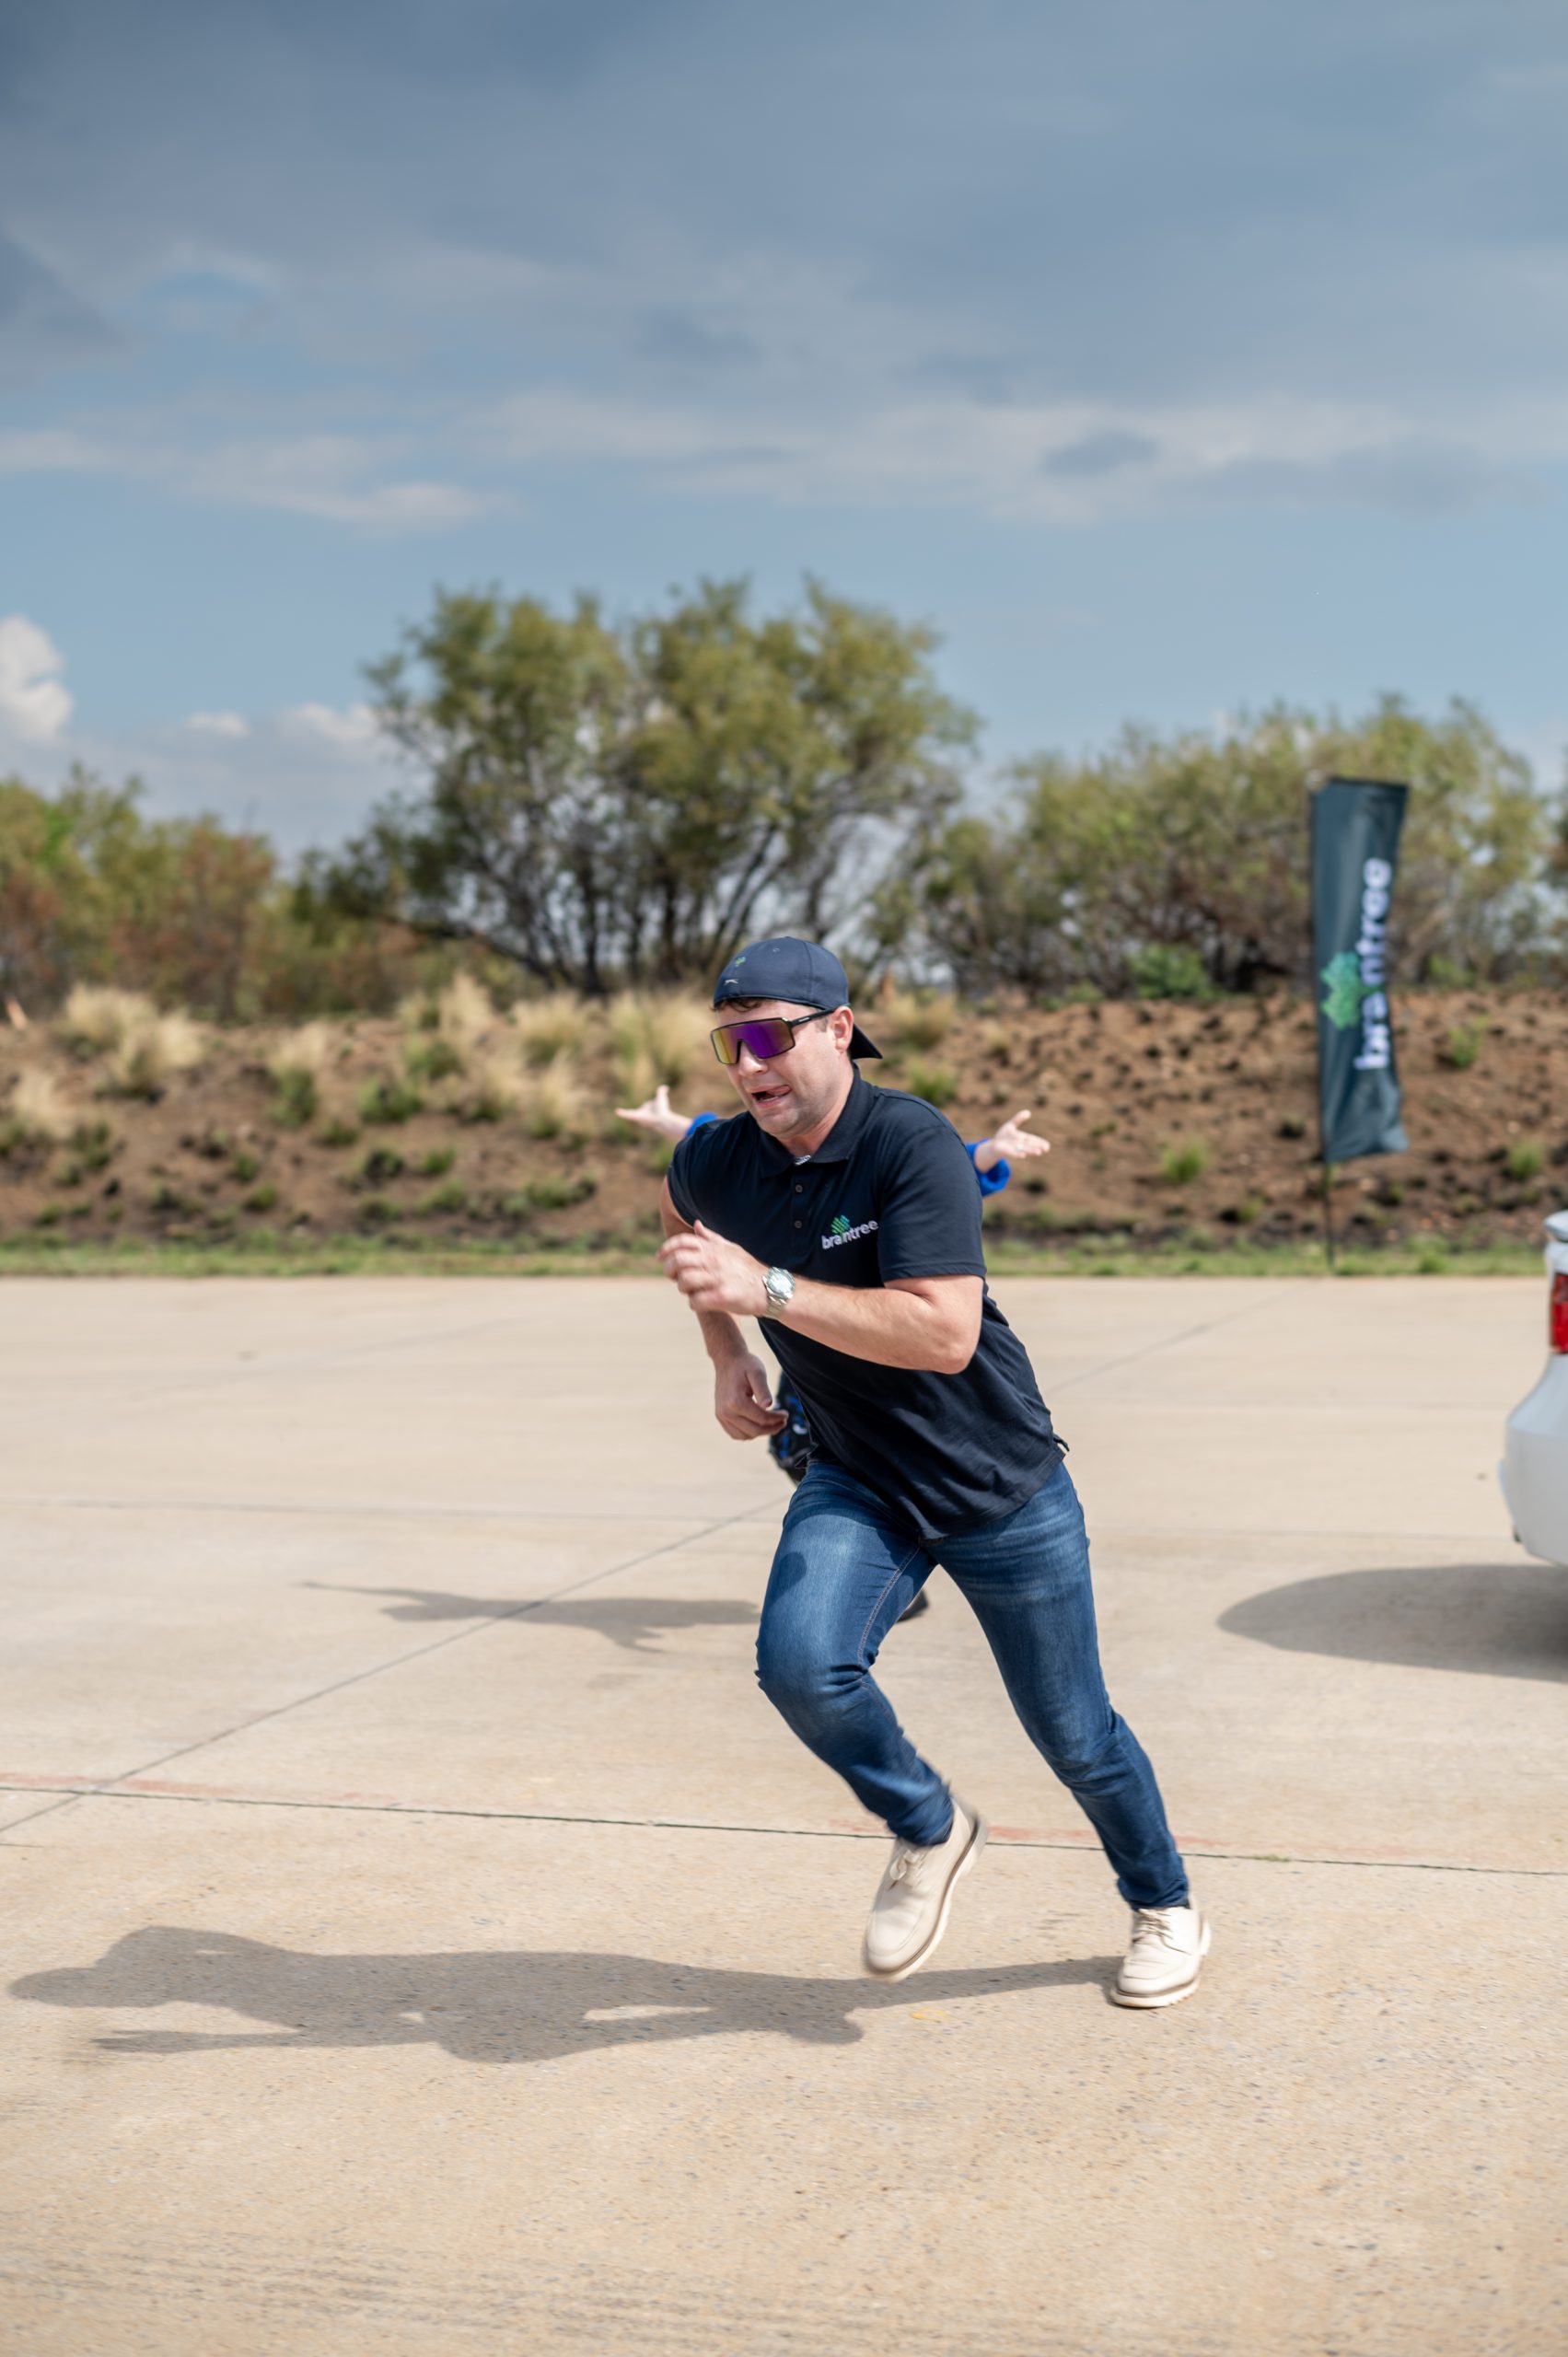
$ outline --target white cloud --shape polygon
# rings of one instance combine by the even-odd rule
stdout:
[[[223,739],[236,740],[246,737],[250,732],[249,725],[240,714],[226,711],[192,713],[182,725],[189,733]]]
[[[475,489],[424,473],[406,479],[398,471],[410,459],[411,443],[407,433],[353,435],[331,433],[234,437],[216,432],[203,443],[199,418],[177,439],[167,439],[166,411],[86,420],[83,424],[0,432],[0,475],[103,473],[155,485],[180,496],[216,504],[282,510],[385,534],[447,528],[509,505],[508,496],[496,489]]]
[[[0,726],[29,744],[48,744],[59,739],[69,722],[74,702],[58,675],[64,670],[64,657],[44,629],[19,613],[0,619]]]
[[[366,756],[377,749],[379,742],[375,713],[367,703],[360,702],[343,709],[313,702],[287,709],[279,715],[279,727],[296,741],[312,741],[331,747],[334,750],[352,757]]]

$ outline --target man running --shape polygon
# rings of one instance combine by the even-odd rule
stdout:
[[[876,1977],[900,1980],[927,1960],[943,1936],[955,1885],[981,1853],[987,1826],[914,1749],[870,1673],[883,1637],[939,1562],[975,1609],[1024,1728],[1095,1827],[1133,1914],[1131,1943],[1111,1993],[1124,2006],[1164,2007],[1192,1992],[1209,1944],[1146,1755],[1109,1703],[1100,1672],[1084,1517],[1025,1352],[987,1291],[974,1176],[951,1124],[923,1100],[865,1084],[854,1061],[879,1053],[854,1022],[842,965],[820,946],[782,936],[755,944],[726,964],[714,987],[715,1046],[749,1118],[695,1128],[677,1149],[665,1189],[663,1264],[695,1312],[715,1372],[715,1416],[732,1438],[763,1437],[776,1423],[764,1364],[749,1350],[737,1319],[755,1315],[811,1422],[815,1454],[786,1513],[758,1631],[758,1678],[784,1720],[895,1837],[865,1936],[864,1965]]]

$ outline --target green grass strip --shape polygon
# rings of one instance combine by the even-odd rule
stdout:
[[[0,1242],[0,1276],[189,1276],[454,1275],[546,1277],[656,1274],[652,1242],[645,1251],[572,1246],[531,1250],[480,1240],[419,1244],[405,1238],[351,1237],[296,1241],[274,1236],[212,1242],[82,1242],[40,1238]],[[1091,1243],[1037,1248],[999,1241],[987,1254],[993,1276],[1321,1276],[1327,1273],[1323,1246],[1316,1241],[1269,1246],[1246,1243],[1161,1244],[1142,1250]],[[1431,1239],[1379,1248],[1344,1248],[1337,1260],[1340,1276],[1537,1274],[1542,1253],[1534,1246],[1515,1243],[1452,1248]]]

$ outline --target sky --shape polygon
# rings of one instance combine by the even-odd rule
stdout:
[[[1277,699],[1353,713],[1390,691],[1429,712],[1466,695],[1557,785],[1568,735],[1563,563],[1568,442],[1568,13],[1558,0],[137,0],[0,6],[0,767],[48,786],[78,760],[111,780],[139,772],[154,812],[215,810],[297,846],[342,840],[391,780],[362,675],[444,587],[486,585],[563,602],[585,587],[626,615],[704,575],[749,575],[760,606],[789,604],[807,574],[939,630],[941,682],[984,716],[987,776],[1029,750],[1090,750],[1123,724],[1204,728]]]

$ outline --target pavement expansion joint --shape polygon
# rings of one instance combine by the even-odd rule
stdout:
[[[123,1771],[123,1775],[87,1788],[94,1796],[110,1796],[115,1788],[151,1775],[155,1771],[219,1745],[239,1735],[446,1649],[620,1574],[634,1570],[668,1553],[745,1520],[751,1509],[748,1507],[690,1529],[683,1529],[679,1536],[524,1602],[476,1619],[428,1643],[412,1648],[224,1727]],[[47,1811],[38,1811],[23,1821],[30,1823]]]
[[[355,1796],[289,1795],[227,1788],[165,1786],[152,1783],[143,1771],[129,1771],[124,1778],[105,1782],[0,1777],[0,1792],[49,1793],[52,1809],[87,1799],[328,1813],[663,1831],[777,1840],[886,1843],[888,1837],[882,1828],[772,1826],[737,1821],[452,1805]],[[1385,1854],[1322,1852],[1262,1852],[1241,1846],[1202,1844],[1182,1837],[1180,1844],[1184,1856],[1221,1863],[1346,1868],[1362,1871],[1413,1872],[1527,1879],[1568,1880],[1568,1869]],[[1002,1849],[1081,1852],[1098,1846],[1092,1831],[1013,1832],[992,1828],[991,1841]],[[6,1846],[10,1835],[49,1811],[41,1810],[0,1831],[0,1847]]]

